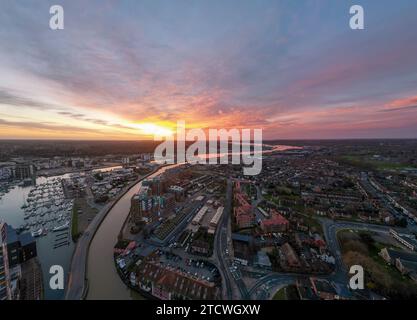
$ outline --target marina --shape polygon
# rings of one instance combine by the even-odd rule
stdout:
[[[65,282],[67,280],[70,262],[74,247],[71,234],[73,200],[66,197],[63,187],[63,182],[77,177],[84,179],[86,172],[79,173],[68,173],[57,176],[40,176],[30,181],[2,181],[0,185],[0,220],[3,220],[21,232],[30,232],[35,237],[37,244],[38,257],[42,268],[44,288],[44,295],[45,299],[64,299],[64,290],[52,290],[49,286],[49,270],[52,265],[59,265],[64,268],[65,278]],[[119,166],[113,166],[93,170],[92,172],[107,172],[121,167]]]
[[[64,295],[63,291],[50,289],[49,284],[49,270],[52,265],[61,265],[64,269],[65,274],[67,273],[74,245],[72,241],[70,232],[72,207],[72,200],[66,199],[62,189],[62,180],[71,177],[67,173],[66,175],[51,177],[38,177],[32,181],[31,185],[14,182],[9,182],[2,184],[5,192],[0,200],[0,219],[2,219],[19,231],[24,232],[31,232],[36,239],[38,255],[42,270],[44,287],[44,295],[45,299],[62,299]],[[56,228],[66,225],[67,222],[68,228],[60,231],[52,231]]]
[[[32,188],[29,193],[25,202],[21,208],[24,212],[24,223],[20,225],[19,230],[21,231],[26,230],[31,232],[34,237],[40,237],[44,236],[51,231],[58,231],[68,229],[70,225],[71,216],[73,203],[73,199],[65,199],[62,183],[62,178],[54,178]]]

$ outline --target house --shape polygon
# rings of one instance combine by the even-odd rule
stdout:
[[[410,253],[387,248],[383,248],[379,253],[379,254],[388,264],[395,265],[396,258],[397,259],[399,259],[407,261],[417,262],[417,253]]]
[[[260,268],[271,270],[272,268],[272,264],[267,253],[261,250],[260,249],[257,253],[257,257],[255,263],[256,266]]]
[[[298,295],[301,301],[302,300],[319,300],[319,298],[312,288],[310,280],[307,278],[300,278],[302,279],[297,279],[296,283],[296,287]]]
[[[395,264],[396,268],[404,275],[406,275],[410,277],[413,281],[417,283],[417,261],[410,261],[397,258]]]
[[[210,250],[210,246],[207,242],[199,240],[194,240],[192,243],[191,248],[191,252],[195,254],[208,255]]]
[[[236,223],[239,229],[249,228],[255,225],[255,216],[252,214],[250,209],[248,210],[244,207],[239,207],[235,209],[235,215]]]
[[[333,284],[329,281],[324,279],[310,278],[311,285],[314,292],[321,300],[332,300],[339,299],[339,297]]]
[[[156,261],[147,261],[139,265],[135,275],[130,276],[131,284],[133,280],[135,286],[137,286],[151,294],[155,297],[162,300],[176,300],[181,299],[204,300],[212,300],[220,298],[220,290],[214,283],[194,277],[188,274],[174,268],[161,265]]]
[[[413,281],[417,282],[417,253],[410,253],[391,249],[383,248],[379,254],[387,263],[396,267],[398,271],[405,275],[409,276]]]
[[[262,220],[260,226],[263,232],[266,233],[273,233],[277,232],[278,233],[287,231],[289,227],[289,221],[276,211],[275,210],[271,210],[271,218]]]
[[[291,269],[295,268],[299,268],[301,267],[301,263],[298,256],[289,243],[285,243],[285,244],[281,246],[280,250],[281,254],[281,260],[282,264],[290,268]]]

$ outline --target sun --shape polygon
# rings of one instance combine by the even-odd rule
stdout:
[[[132,128],[133,127],[140,130],[142,134],[146,135],[161,136],[171,136],[175,133],[172,130],[167,127],[153,123],[135,123],[137,124],[132,124]]]

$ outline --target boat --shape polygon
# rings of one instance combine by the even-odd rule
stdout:
[[[42,235],[43,235],[43,228],[41,228],[37,230],[32,232],[31,233],[33,237],[38,237]]]
[[[67,221],[67,222],[60,226],[58,226],[52,229],[52,231],[57,232],[55,231],[60,231],[65,230],[69,228],[69,221]]]

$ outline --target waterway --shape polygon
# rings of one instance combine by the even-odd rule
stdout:
[[[117,241],[117,237],[124,223],[128,216],[130,209],[130,201],[133,195],[139,191],[143,182],[139,182],[129,190],[114,206],[110,211],[98,229],[90,245],[88,256],[87,270],[88,280],[88,290],[87,299],[99,300],[108,299],[114,299],[125,300],[135,298],[136,295],[123,283],[118,274],[114,263],[113,254],[113,249]],[[161,174],[168,169],[179,165],[172,165],[161,168],[148,178],[151,178]]]
[[[114,263],[113,254],[113,248],[117,241],[117,237],[124,223],[128,216],[130,208],[130,201],[133,195],[138,192],[142,184],[140,181],[126,193],[114,206],[108,213],[106,217],[98,229],[91,243],[88,256],[87,268],[88,286],[88,290],[87,299],[92,300],[110,299],[119,300],[135,299],[135,293],[131,290],[123,283],[118,274]],[[273,151],[283,151],[293,149],[299,149],[298,147],[284,146],[274,146],[274,150],[267,150],[263,153],[269,153]],[[162,168],[149,177],[152,177],[159,175],[168,169],[177,165],[167,166]]]
[[[64,298],[64,290],[54,290],[50,289],[49,282],[50,277],[49,270],[52,265],[59,265],[63,267],[66,277],[68,273],[72,254],[74,247],[73,241],[69,240],[69,245],[65,245],[58,248],[54,247],[56,241],[54,232],[50,232],[45,236],[36,238],[37,244],[37,254],[42,268],[44,289],[44,298],[56,300]],[[22,186],[16,185],[9,190],[0,200],[0,219],[10,225],[17,229],[25,222],[24,217],[24,211],[21,207],[25,204],[29,193],[34,187],[34,185],[28,186]],[[64,175],[45,177],[37,177],[35,181],[35,186],[52,180],[55,178],[68,178],[72,174],[64,174]],[[116,165],[116,167],[97,169],[99,171],[107,171],[121,167]],[[68,278],[65,278],[65,284]]]

